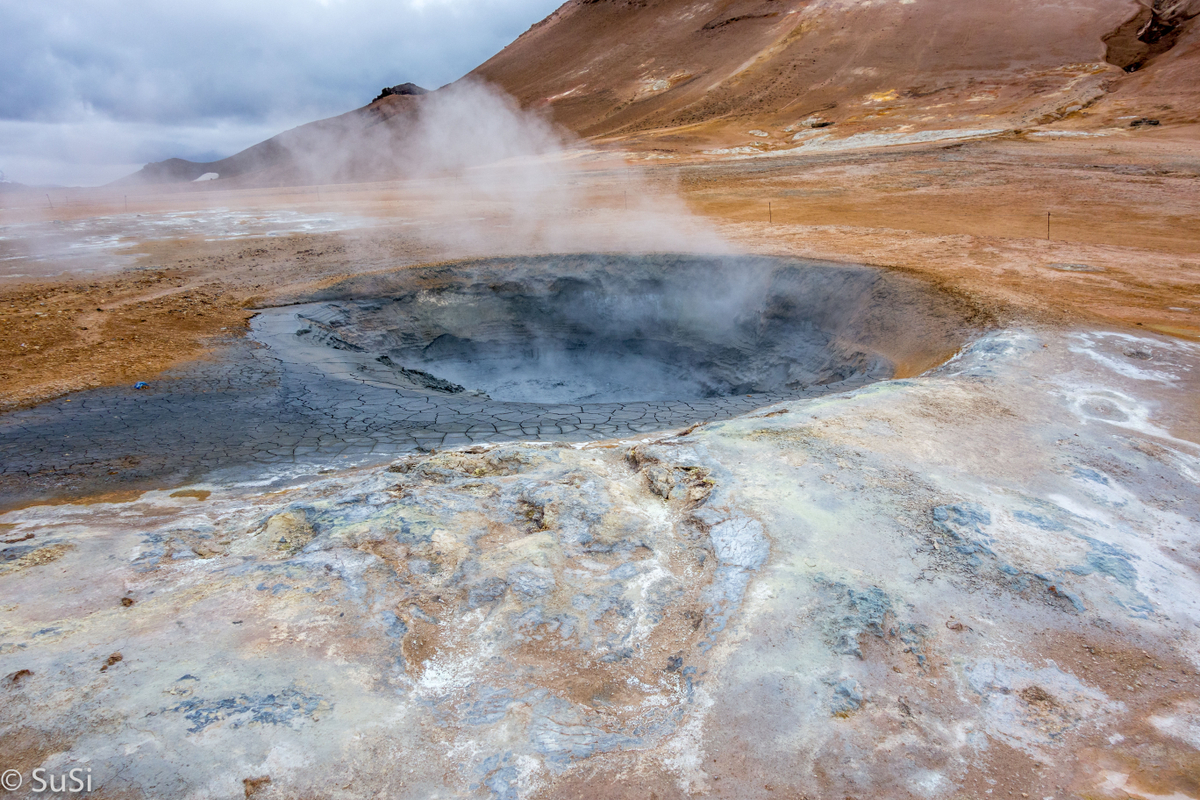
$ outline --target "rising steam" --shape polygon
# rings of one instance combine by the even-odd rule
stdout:
[[[668,179],[653,179],[644,171],[628,164],[621,153],[592,148],[536,111],[525,110],[498,88],[475,80],[464,80],[422,96],[397,98],[398,109],[371,109],[372,116],[332,120],[307,126],[277,137],[295,165],[295,178],[321,183],[389,178],[406,182],[399,195],[399,213],[422,227],[425,236],[460,253],[480,254],[577,251],[644,251],[729,252],[720,238],[689,213]]]

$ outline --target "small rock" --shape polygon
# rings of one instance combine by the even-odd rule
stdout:
[[[269,776],[260,776],[262,777],[247,778],[243,779],[244,791],[245,798],[251,798],[260,791],[273,782]]]
[[[856,680],[847,678],[835,685],[834,690],[834,696],[831,706],[831,710],[835,716],[844,717],[859,709],[864,699],[860,686]]]
[[[18,685],[24,679],[32,676],[33,672],[28,669],[20,669],[6,676],[4,682],[9,685],[14,686]]]

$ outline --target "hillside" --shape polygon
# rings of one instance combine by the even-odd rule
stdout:
[[[1022,128],[1059,121],[1099,126],[1129,115],[1154,117],[1164,124],[1195,123],[1200,105],[1200,83],[1194,80],[1200,61],[1200,2],[1154,1],[1154,11],[1130,0],[1073,0],[1052,4],[1023,0],[965,4],[934,0],[854,2],[847,0],[729,0],[717,3],[688,0],[572,0],[472,73],[502,86],[526,105],[548,107],[558,121],[586,137],[650,139],[678,144],[748,139],[749,129],[765,144],[785,139],[809,126],[835,124],[839,133],[886,129]]]
[[[567,129],[596,142],[617,142],[628,149],[754,153],[817,144],[825,148],[855,134],[878,134],[853,144],[889,144],[951,139],[1051,125],[1068,130],[1145,126],[1191,133],[1200,119],[1200,0],[1153,0],[1152,6],[1129,0],[1070,0],[1054,4],[1025,0],[995,0],[971,5],[940,0],[726,0],[571,0],[467,76],[500,86],[525,107],[542,110]],[[174,159],[150,165],[121,182],[154,183],[192,180],[209,171],[242,184],[346,181],[393,177],[405,167],[404,139],[417,109],[430,95],[392,94],[347,114],[301,126],[218,162],[198,163]]]

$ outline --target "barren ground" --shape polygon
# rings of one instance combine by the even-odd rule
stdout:
[[[999,798],[1200,799],[1200,140],[1196,128],[1200,3],[1089,0],[954,3],[839,0],[581,0],[567,4],[473,72],[590,141],[513,183],[469,171],[444,180],[248,189],[252,185],[388,173],[387,147],[405,156],[421,104],[399,96],[284,134],[301,144],[337,140],[331,163],[240,154],[224,161],[218,183],[0,194],[0,409],[11,425],[49,433],[33,458],[76,450],[60,421],[82,417],[83,388],[132,385],[203,358],[230,365],[257,309],[300,301],[348,276],[474,256],[611,251],[753,252],[878,265],[923,278],[965,300],[985,330],[960,353],[924,352],[899,365],[899,379],[672,430],[576,445],[503,441],[363,460],[283,461],[252,475],[214,472],[99,496],[52,471],[13,469],[15,482],[56,500],[0,499],[0,769],[61,771],[88,764],[104,798],[686,798]],[[476,150],[492,131],[439,131],[433,148]],[[383,400],[355,397],[344,405],[384,427]],[[180,448],[170,424],[148,442]],[[122,463],[88,467],[121,479]],[[109,405],[91,416],[107,433]]]

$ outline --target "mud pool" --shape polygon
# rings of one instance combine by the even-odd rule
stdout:
[[[438,269],[414,270],[370,288],[381,296],[358,299],[366,289],[360,281],[339,288],[346,300],[270,310],[261,315],[255,327],[257,337],[282,354],[298,351],[327,365],[331,374],[365,377],[404,388],[450,394],[465,391],[501,403],[548,405],[557,403],[618,404],[645,401],[716,401],[738,395],[781,395],[823,387],[842,388],[892,376],[894,367],[878,348],[886,328],[900,328],[932,315],[934,294],[873,269],[764,259],[594,255],[491,260]],[[939,335],[932,331],[920,345],[928,348]],[[330,349],[340,354],[341,365],[327,356]],[[908,295],[884,296],[905,288]]]
[[[332,463],[376,463],[401,453],[501,441],[586,441],[619,437],[727,418],[776,402],[847,391],[893,376],[897,364],[931,364],[950,356],[976,331],[968,308],[922,283],[872,268],[782,259],[583,255],[477,261],[357,277],[256,316],[250,340],[230,341],[214,361],[198,363],[154,381],[146,389],[118,388],[85,392],[0,418],[0,494],[8,500],[178,483],[211,475],[244,476],[271,465],[314,471]]]

